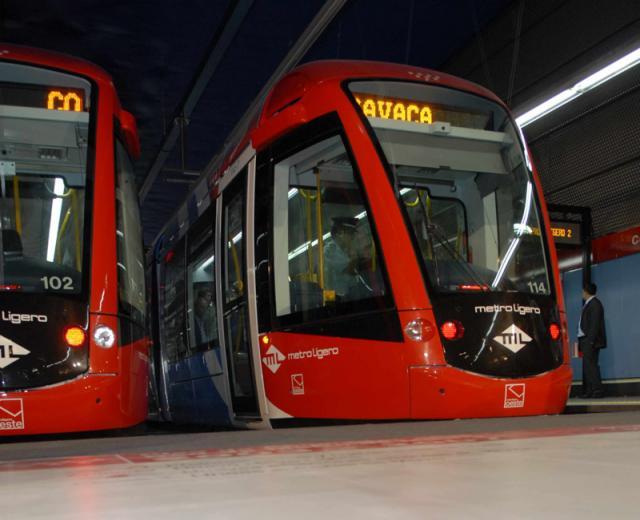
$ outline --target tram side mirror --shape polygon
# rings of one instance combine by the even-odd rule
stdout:
[[[120,110],[119,119],[121,129],[124,134],[128,150],[133,159],[138,159],[140,156],[140,145],[135,118],[132,114],[124,110]]]

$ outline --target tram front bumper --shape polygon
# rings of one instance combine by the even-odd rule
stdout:
[[[496,417],[557,414],[562,412],[568,398],[572,377],[572,373],[569,365],[563,365],[556,369],[536,376],[518,379],[505,379],[485,376],[446,366],[410,367],[411,403],[411,417],[415,419],[433,418],[438,419]]]
[[[90,374],[86,375],[70,381],[46,387],[14,392],[0,392],[0,436],[42,434],[122,428],[134,425],[144,420],[146,413],[146,399],[141,403],[139,398],[135,399],[126,382],[115,374]]]

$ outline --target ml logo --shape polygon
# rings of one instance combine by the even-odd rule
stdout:
[[[524,347],[533,339],[514,324],[512,325],[496,336],[493,339],[506,348],[510,350],[514,353],[516,353]]]
[[[4,369],[11,364],[30,353],[30,351],[7,338],[1,335],[0,336],[0,369]]]

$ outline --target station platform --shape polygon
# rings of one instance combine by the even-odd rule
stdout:
[[[136,518],[173,519],[193,514],[200,518],[409,518],[603,518],[637,518],[636,490],[640,475],[640,411],[505,419],[385,423],[264,430],[178,433],[152,429],[142,436],[80,436],[55,439],[3,440],[0,445],[0,496],[3,518],[38,519]]]
[[[609,412],[632,411],[640,411],[640,396],[614,396],[595,399],[590,399],[572,398],[568,400],[565,413],[594,413]]]

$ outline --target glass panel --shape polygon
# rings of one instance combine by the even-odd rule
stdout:
[[[330,306],[381,297],[386,291],[380,267],[380,256],[374,242],[368,216],[360,189],[354,178],[353,168],[341,138],[336,136],[320,142],[276,164],[274,175],[274,251],[276,298],[276,311],[278,316]]]
[[[187,354],[185,316],[185,288],[184,275],[185,265],[184,240],[181,240],[175,247],[166,254],[164,266],[164,286],[161,287],[163,296],[162,306],[163,314],[163,347],[167,360],[174,361],[183,358]]]
[[[144,323],[145,313],[145,284],[144,261],[142,242],[142,226],[139,213],[137,192],[133,172],[133,166],[124,147],[120,142],[116,140],[116,170],[117,240],[119,295],[119,299],[121,311],[130,316],[135,322]]]
[[[244,195],[242,192],[237,194],[226,204],[224,209],[225,235],[225,253],[226,257],[225,262],[225,302],[228,303],[237,299],[243,296],[245,290],[243,266],[244,252],[243,221],[243,212],[244,208],[243,199]]]
[[[188,291],[189,342],[192,351],[203,351],[219,347],[215,293],[215,267],[212,211],[207,211],[200,218],[188,236],[189,264],[187,269]]]
[[[224,261],[225,341],[230,374],[229,380],[232,394],[232,406],[235,414],[253,414],[257,411],[250,343],[247,331],[249,325],[248,321],[244,279],[245,267],[244,236],[245,184],[247,172],[246,167],[223,193],[223,225],[225,257]]]
[[[0,247],[3,256],[0,265],[0,285],[3,290],[34,292],[81,293],[82,281],[85,216],[85,187],[86,183],[91,86],[87,81],[67,74],[17,64],[1,63],[0,68],[0,142]]]
[[[396,179],[401,198],[409,215],[419,252],[433,287],[443,291],[491,290],[549,294],[550,288],[538,206],[526,152],[522,147],[518,132],[505,110],[497,104],[477,96],[440,87],[409,83],[372,81],[351,83],[350,88],[364,115],[368,117]],[[468,227],[464,225],[464,237],[459,237],[462,212],[453,208],[449,210],[450,218],[438,214],[433,201],[444,198],[456,201],[464,210]]]
[[[430,195],[429,190],[419,189],[402,188],[400,193],[405,206],[417,240],[419,249],[422,257],[431,261],[436,257],[440,261],[449,261],[452,254],[467,261],[468,257],[467,246],[467,232],[464,208],[458,199],[449,199],[435,198]],[[429,223],[439,227],[442,231],[443,243],[432,244],[428,230]]]
[[[231,370],[232,372],[230,380],[232,387],[232,392],[235,399],[234,408],[235,412],[252,410],[256,406],[253,402],[254,396],[254,388],[252,364],[247,333],[247,329],[248,323],[246,313],[246,307],[244,305],[226,314],[226,341],[232,359]],[[248,410],[242,410],[244,400],[251,404]]]

